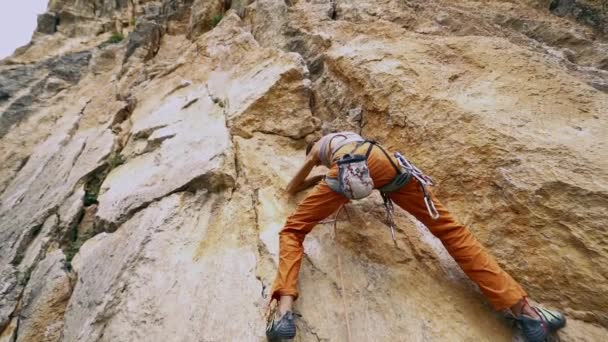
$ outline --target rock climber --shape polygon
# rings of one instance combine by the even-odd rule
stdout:
[[[551,333],[565,326],[566,320],[561,313],[530,304],[527,299],[527,294],[517,282],[501,268],[484,247],[479,243],[468,229],[458,222],[424,185],[428,178],[408,162],[400,159],[398,154],[391,155],[376,142],[369,141],[354,132],[340,132],[326,135],[308,144],[305,162],[287,186],[287,192],[291,195],[310,187],[315,186],[288,219],[279,234],[280,239],[279,264],[270,300],[278,300],[276,313],[269,321],[266,332],[269,342],[293,338],[297,333],[292,310],[293,302],[298,298],[297,281],[303,255],[303,240],[315,225],[326,218],[351,199],[365,196],[375,188],[384,192],[385,201],[392,201],[411,214],[440,239],[447,250],[471,280],[477,284],[493,308],[508,311],[508,317],[517,323],[526,339],[531,342],[542,341]],[[325,165],[329,170],[325,176],[308,177],[313,167]],[[425,198],[430,202],[425,204]]]

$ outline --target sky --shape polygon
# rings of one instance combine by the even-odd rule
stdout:
[[[37,20],[37,15],[45,12],[47,6],[48,0],[0,0],[0,59],[11,55],[15,49],[26,44],[30,41],[32,34],[35,29]]]

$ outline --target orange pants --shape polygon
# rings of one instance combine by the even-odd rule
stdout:
[[[395,203],[418,219],[436,236],[470,279],[476,282],[492,306],[498,310],[509,308],[527,294],[517,282],[500,267],[487,251],[475,238],[468,229],[454,219],[445,207],[430,193],[440,217],[436,221],[431,218],[424,203],[422,190],[414,178],[405,187],[389,195]],[[286,295],[298,298],[297,281],[303,255],[303,242],[306,234],[310,232],[316,224],[333,213],[343,204],[348,202],[347,198],[335,192],[323,181],[317,185],[299,205],[296,210],[288,219],[280,234],[279,266],[272,290],[272,299]],[[378,147],[374,147],[368,159],[370,173],[376,187],[380,187],[391,181],[396,175],[396,171]],[[337,166],[335,162],[327,175],[334,177],[338,174]],[[350,151],[350,148],[346,147],[341,150]],[[366,149],[367,145],[360,147]]]

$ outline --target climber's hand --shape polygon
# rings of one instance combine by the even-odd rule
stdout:
[[[289,195],[293,195],[302,190],[310,187],[309,183],[311,182],[311,179],[316,179],[316,177],[306,178],[310,173],[312,169],[316,166],[316,160],[312,158],[307,157],[302,167],[298,171],[294,177],[288,185],[286,190]]]
[[[322,175],[317,175],[308,178],[302,182],[302,183],[296,190],[294,194],[298,192],[302,191],[314,186],[320,182],[325,177]]]

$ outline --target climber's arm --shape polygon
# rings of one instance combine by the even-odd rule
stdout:
[[[314,186],[320,182],[324,177],[324,175],[315,175],[317,176],[312,176],[303,181],[301,185],[296,189],[295,193],[302,191]]]
[[[286,191],[287,189],[288,194],[293,195],[300,191],[304,190],[316,184],[321,180],[322,180],[323,176],[314,176],[307,179],[306,177],[309,175],[313,167],[319,164],[318,156],[317,158],[315,153],[310,153],[307,157],[305,162],[288,185]]]

